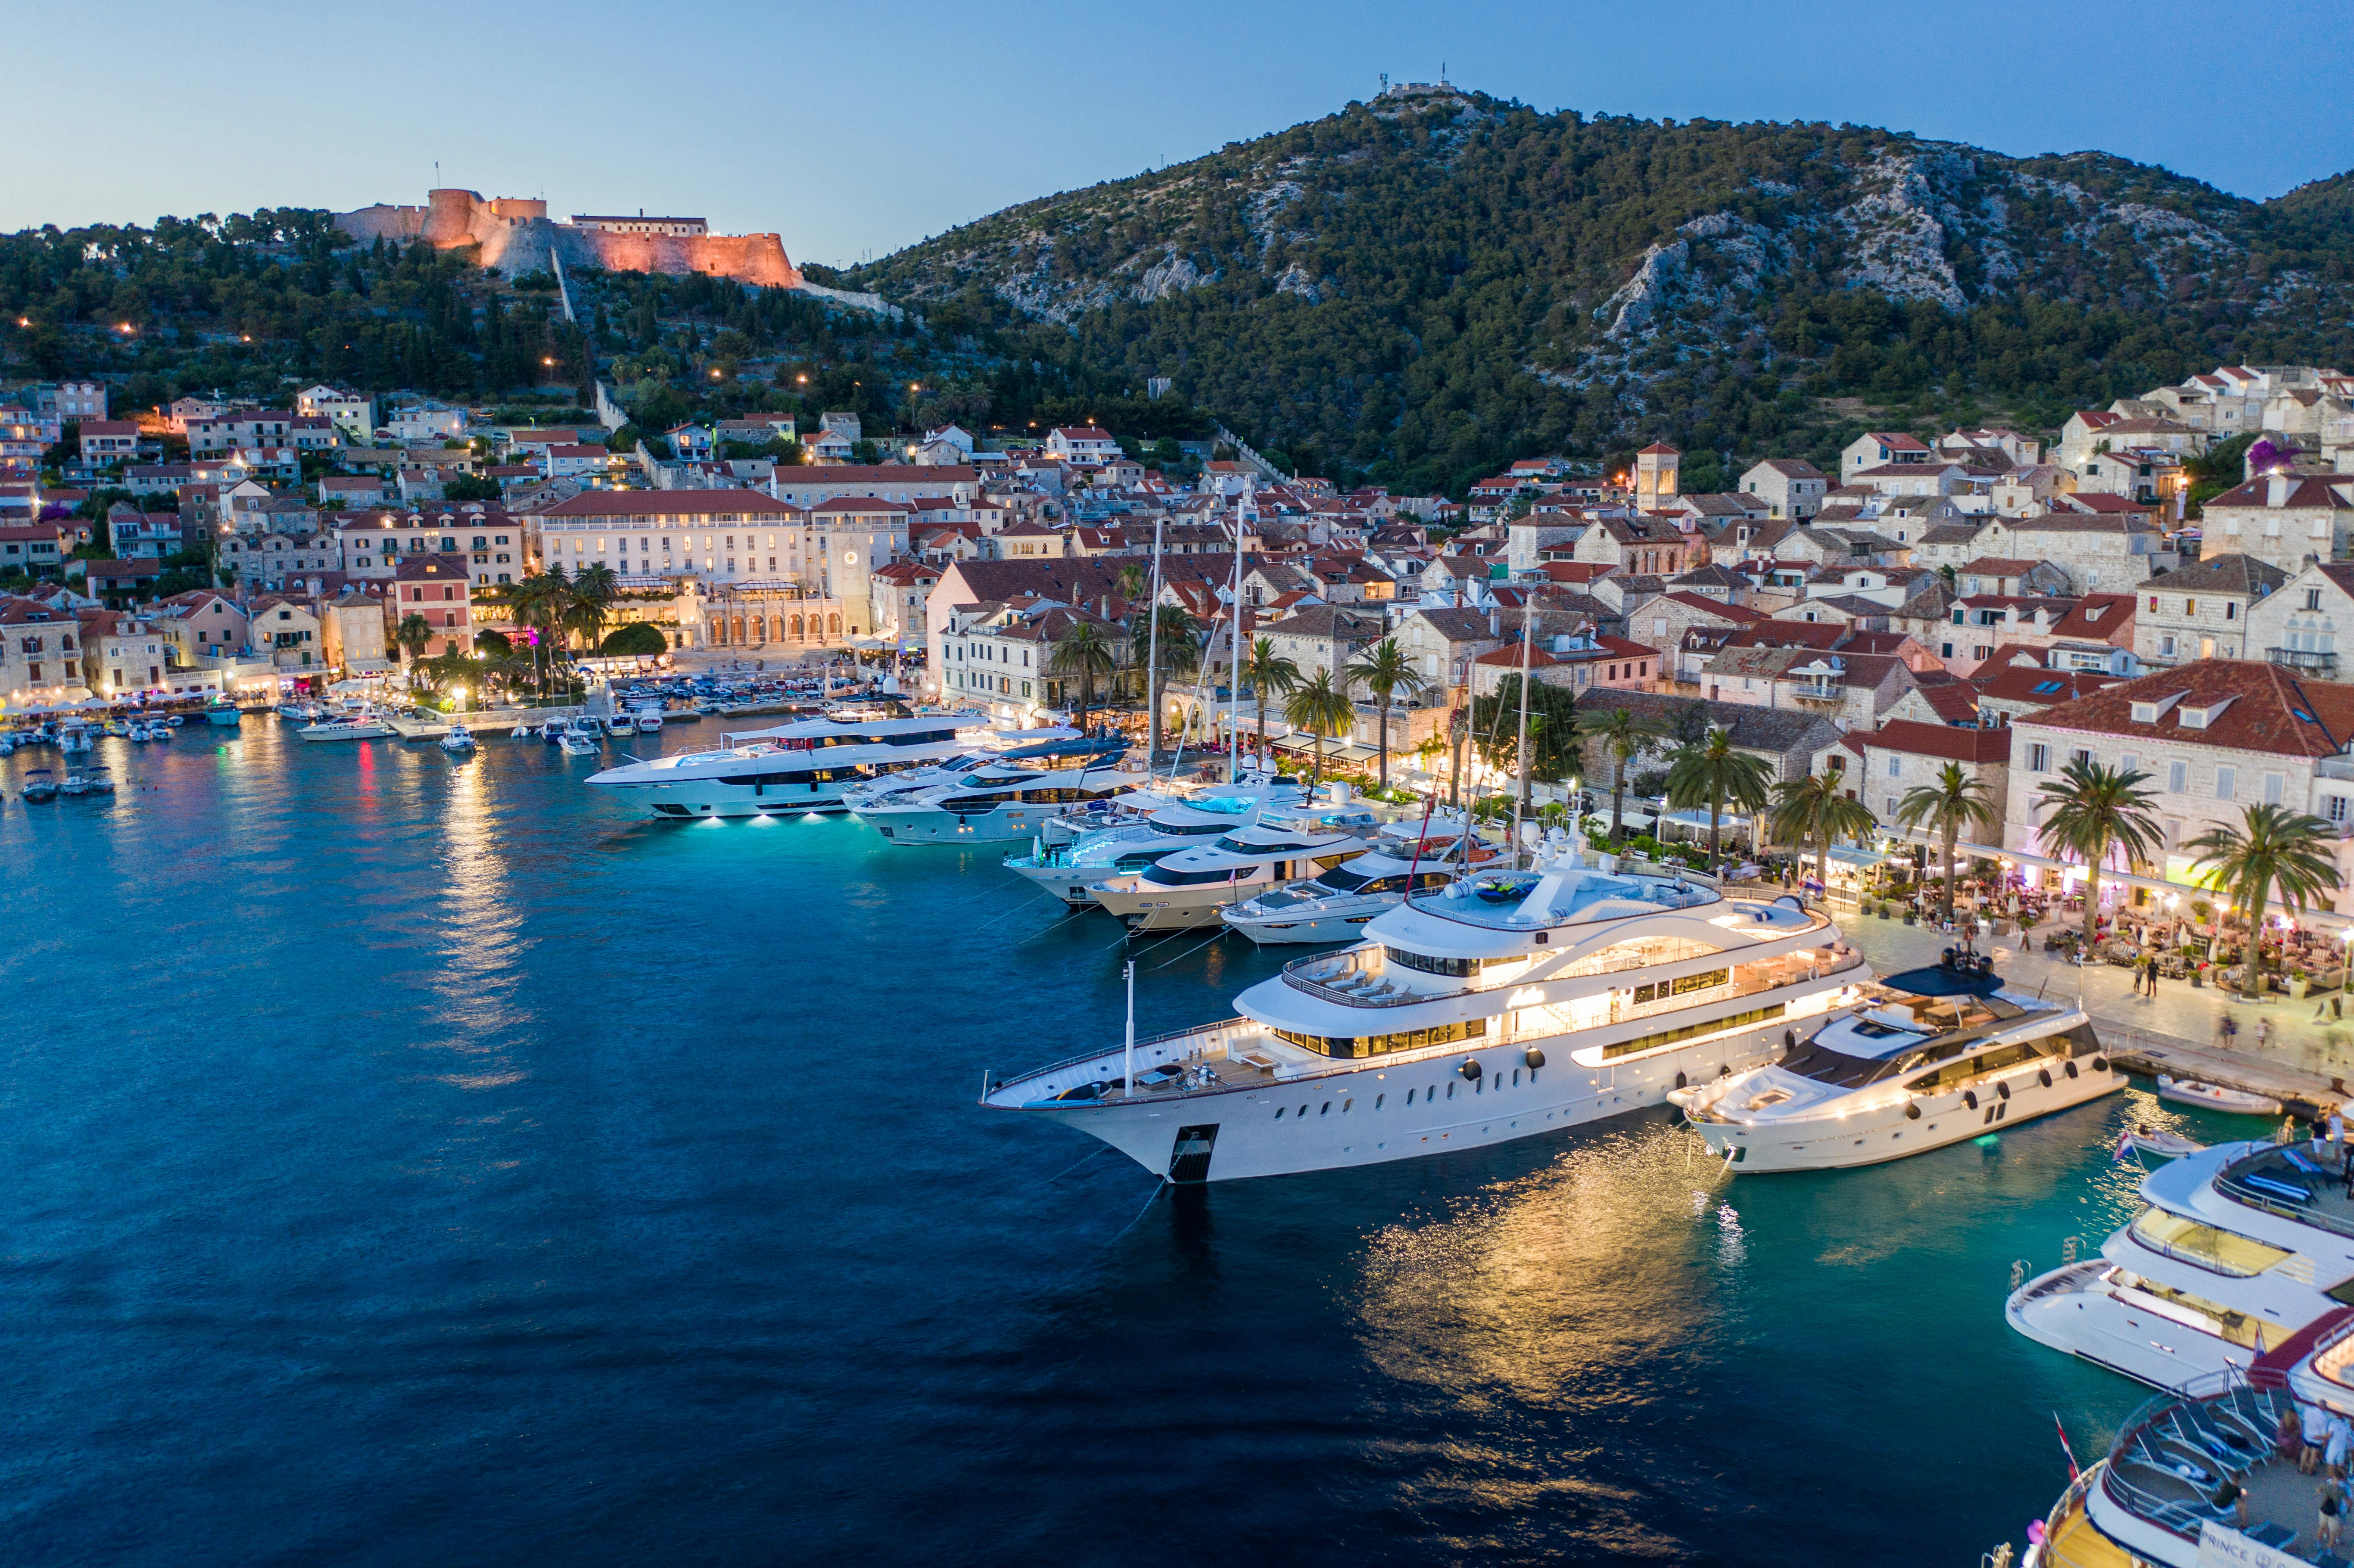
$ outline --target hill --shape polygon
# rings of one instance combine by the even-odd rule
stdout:
[[[1603,462],[1658,436],[1685,446],[1694,478],[1767,454],[1828,458],[1862,425],[2004,418],[2048,428],[2069,411],[2226,362],[2354,361],[2354,177],[2341,176],[2258,204],[2154,167],[2096,153],[2024,159],[1853,125],[1652,122],[1553,113],[1452,89],[1396,94],[1161,171],[1019,205],[845,274],[852,283],[907,304],[991,361],[1034,361],[1099,397],[1140,394],[1151,376],[1304,470],[1456,491],[1511,457],[1556,449]]]

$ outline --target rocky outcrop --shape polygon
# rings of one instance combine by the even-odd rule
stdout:
[[[756,286],[799,288],[803,281],[776,234],[683,237],[609,233],[557,222],[547,217],[544,201],[521,198],[485,198],[468,189],[432,190],[423,207],[379,205],[336,216],[336,226],[359,242],[369,243],[381,238],[407,244],[421,239],[439,249],[478,247],[481,265],[510,276],[551,270],[558,258],[568,267],[682,275],[703,273],[727,277]]]

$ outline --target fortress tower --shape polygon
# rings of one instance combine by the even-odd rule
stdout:
[[[620,232],[597,224],[565,224],[550,220],[544,199],[506,197],[487,199],[461,187],[429,190],[424,207],[379,205],[336,216],[337,228],[363,243],[383,238],[408,243],[421,239],[440,249],[478,247],[481,265],[512,275],[549,270],[557,258],[568,266],[682,275],[699,273],[724,276],[756,286],[799,287],[802,281],[776,234],[716,236],[697,232]],[[620,228],[622,219],[601,221]]]

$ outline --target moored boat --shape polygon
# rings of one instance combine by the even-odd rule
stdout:
[[[2160,1098],[2216,1110],[2270,1117],[2284,1115],[2285,1108],[2280,1100],[2250,1091],[2233,1089],[2199,1080],[2176,1078],[2161,1073],[2157,1079],[2157,1091]]]

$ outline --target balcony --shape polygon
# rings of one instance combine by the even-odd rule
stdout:
[[[2276,648],[2269,648],[2265,650],[2268,662],[2303,673],[2327,676],[2334,674],[2338,660],[2334,652],[2320,652]]]

